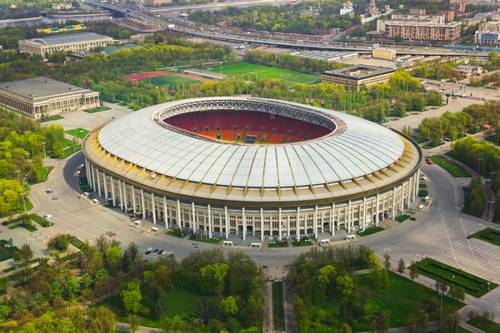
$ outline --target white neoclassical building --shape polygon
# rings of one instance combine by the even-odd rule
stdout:
[[[332,233],[344,229],[350,232],[377,224],[383,219],[394,218],[411,207],[417,199],[421,153],[417,145],[401,134],[374,123],[342,113],[289,102],[249,97],[213,97],[177,101],[153,106],[113,121],[91,132],[83,144],[87,179],[92,189],[112,205],[162,227],[188,229],[211,237],[237,235],[244,239],[251,236],[263,239],[268,237],[299,238],[306,235],[316,237],[321,233]]]

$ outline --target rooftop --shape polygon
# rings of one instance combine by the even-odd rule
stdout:
[[[359,80],[380,75],[391,73],[395,71],[395,69],[391,68],[378,67],[362,65],[356,65],[334,70],[325,71],[324,74],[329,75],[343,77],[348,77],[353,78]]]
[[[89,90],[45,77],[39,77],[37,78],[7,82],[0,83],[0,91],[6,91],[27,98],[33,99],[37,97],[45,97],[62,94],[70,92],[81,92]]]
[[[81,33],[75,33],[60,35],[51,36],[38,38],[30,39],[28,41],[39,44],[51,45],[64,44],[78,42],[98,40],[110,39],[111,37],[91,32],[83,32]]]

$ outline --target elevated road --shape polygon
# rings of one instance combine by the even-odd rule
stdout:
[[[308,42],[304,41],[298,42],[265,38],[232,33],[216,28],[194,24],[190,24],[182,20],[176,19],[172,17],[161,19],[147,13],[142,9],[134,9],[108,3],[104,3],[92,0],[87,0],[85,3],[115,12],[125,17],[134,17],[149,22],[156,22],[161,26],[161,30],[166,30],[202,38],[237,43],[246,43],[256,45],[266,45],[276,47],[295,49],[303,49],[333,51],[353,51],[362,54],[370,54],[372,49],[370,46],[350,45],[327,43]],[[488,57],[488,53],[475,51],[459,51],[440,48],[409,47],[395,46],[386,46],[395,48],[397,55],[430,56],[461,57]],[[259,3],[251,0],[246,4]]]

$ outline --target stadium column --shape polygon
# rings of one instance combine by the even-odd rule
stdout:
[[[243,232],[243,240],[246,240],[246,228],[247,230],[246,221],[246,216],[245,209],[246,208],[242,207],[242,216]]]
[[[123,210],[124,210],[123,192],[122,180],[118,179],[118,190],[120,205],[120,209]]]
[[[192,202],[192,228],[194,233],[196,234],[197,227],[196,222],[196,215],[195,204],[196,203]]]
[[[260,220],[261,224],[260,222],[261,228],[261,241],[265,240],[264,239],[264,218],[263,209],[261,206],[260,211]]]
[[[400,195],[400,209],[401,215],[404,211],[404,189],[403,184],[401,184]]]
[[[131,190],[132,196],[132,201],[133,209],[134,217],[137,213],[137,209],[136,198],[136,192],[134,187],[132,184]]]
[[[278,211],[278,223],[279,241],[281,241],[282,233],[282,208],[280,207]]]
[[[100,198],[102,196],[101,187],[101,183],[100,179],[99,170],[95,169],[96,171],[97,184],[98,190],[98,194]]]
[[[212,236],[212,223],[211,208],[210,204],[207,205],[208,213],[208,230],[209,238],[213,237]]]
[[[153,223],[156,224],[156,212],[155,197],[153,192],[151,192],[151,207],[152,211]]]
[[[348,201],[347,214],[345,214],[345,218],[347,223],[347,230],[349,234],[351,231],[351,211],[352,207],[351,200]]]
[[[396,218],[396,187],[393,187],[392,200],[392,219],[395,220]]]
[[[167,201],[165,196],[163,196],[163,211],[165,227],[168,231],[168,216],[167,205]]]
[[[363,219],[362,230],[364,231],[366,229],[367,207],[367,202],[366,197],[367,196],[363,197]]]
[[[380,195],[381,194],[377,193],[376,200],[376,214],[375,221],[377,227],[379,224],[379,213],[380,199]]]
[[[103,173],[103,177],[104,191],[105,201],[106,199],[106,205],[108,202],[108,192],[107,177],[105,173]]]
[[[335,234],[336,227],[335,222],[335,209],[336,211],[335,203],[332,203],[331,221],[330,229],[331,229],[332,236],[336,235]]]
[[[128,205],[127,194],[127,190],[126,183],[122,181],[122,183],[121,181],[122,187],[123,196],[124,204],[123,202],[124,210],[127,211],[128,209]]]
[[[417,174],[416,179],[417,177],[416,184],[417,184],[415,192],[415,197],[419,196],[418,195],[420,183],[419,181],[420,179],[420,168],[417,172]]]
[[[114,180],[112,176],[110,176],[110,179],[112,200],[113,207],[117,206],[116,205],[116,195],[114,183]]]
[[[88,185],[91,186],[91,180],[89,164],[86,158],[85,161],[85,166],[87,181]]]
[[[144,195],[144,191],[145,190],[141,189],[141,199],[142,215],[143,219],[147,218],[146,217],[145,200]]]
[[[176,212],[177,216],[177,224],[179,228],[180,230],[182,225],[181,222],[181,208],[180,201],[181,200],[177,199],[177,208]]]
[[[300,241],[300,207],[297,207],[296,225],[296,231],[297,241]]]
[[[314,230],[313,235],[314,233],[314,238],[317,239],[318,235],[317,229],[318,230],[317,222],[317,218],[318,208],[316,204],[315,206],[313,220],[313,226]]]
[[[90,165],[92,181],[92,188],[94,192],[96,189],[96,183],[95,172],[95,168],[91,165]]]
[[[225,234],[226,240],[229,236],[229,218],[227,206],[224,207],[225,221]]]
[[[408,180],[407,191],[407,203],[409,209],[412,201],[412,194],[411,196],[413,189],[413,178],[412,178]]]
[[[287,239],[290,239],[290,234],[291,230],[290,223],[290,216],[291,215],[287,214]]]

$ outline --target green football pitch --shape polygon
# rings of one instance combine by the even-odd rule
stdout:
[[[248,80],[265,79],[282,79],[290,84],[303,83],[315,83],[320,81],[320,77],[316,75],[298,72],[280,68],[242,62],[237,63],[215,66],[209,69],[211,71],[217,73],[221,73],[229,76],[233,76]]]

